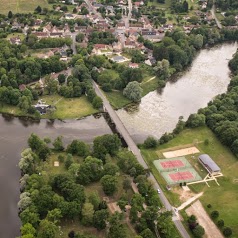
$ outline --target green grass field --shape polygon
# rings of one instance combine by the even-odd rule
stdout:
[[[157,148],[157,150],[142,150],[143,155],[159,183],[164,187],[165,186],[165,182],[153,165],[153,161],[159,157],[162,157],[162,152],[166,150],[173,150],[194,145],[196,145],[200,152],[209,154],[220,167],[225,177],[218,178],[219,186],[214,182],[209,182],[210,188],[205,184],[193,185],[189,187],[195,192],[199,192],[203,191],[204,195],[200,199],[205,208],[209,213],[214,210],[218,210],[220,214],[219,219],[223,219],[225,222],[225,226],[231,227],[233,231],[233,237],[238,237],[238,228],[237,224],[238,214],[238,204],[237,200],[238,188],[238,182],[235,182],[238,177],[237,173],[238,169],[238,159],[233,155],[229,149],[221,144],[213,133],[206,127],[191,129],[186,129],[175,138],[169,142]],[[192,163],[202,177],[206,174],[204,170],[198,162],[191,158],[191,156],[186,156],[190,163]],[[165,192],[171,202],[176,206],[180,204],[179,200],[177,195],[167,191]],[[205,145],[203,141],[207,139],[209,140],[209,144]],[[207,204],[211,204],[212,208],[208,211]]]
[[[0,0],[0,5],[1,5],[0,9],[0,13],[2,14],[6,14],[11,10],[14,14],[17,13],[24,13],[33,12],[38,5],[42,7],[42,8],[47,7],[49,7],[48,1],[46,0],[30,0],[32,1],[26,0]]]
[[[51,95],[49,96],[45,96],[41,97],[46,103],[56,107],[56,111],[55,111],[50,115],[47,114],[42,116],[43,118],[60,119],[66,119],[81,118],[92,114],[97,112],[99,111],[93,108],[91,103],[87,100],[86,96],[83,96],[79,98],[64,98],[58,95]]]

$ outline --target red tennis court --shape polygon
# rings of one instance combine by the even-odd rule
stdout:
[[[189,171],[184,171],[182,172],[170,173],[169,176],[173,181],[179,181],[184,180],[184,181],[193,179],[194,178],[195,178],[193,174]]]
[[[182,162],[184,161],[178,160],[172,160],[168,161],[160,162],[161,166],[165,169],[170,168],[176,168],[183,167],[186,165]]]

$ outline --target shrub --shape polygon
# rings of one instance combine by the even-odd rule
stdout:
[[[223,231],[224,236],[226,237],[230,237],[232,234],[232,229],[228,227],[225,227]]]
[[[193,229],[192,233],[193,231],[194,236],[198,238],[202,237],[205,233],[205,231],[203,227],[199,225],[198,225]]]
[[[214,219],[217,219],[219,216],[219,212],[215,210],[216,211],[212,211],[211,213],[211,217]]]
[[[222,220],[218,220],[217,224],[219,228],[225,227],[224,226],[224,220],[220,219]]]
[[[212,206],[213,205],[209,204],[208,203],[207,208],[211,208]]]
[[[208,146],[210,142],[209,139],[205,139],[204,141],[204,145]]]

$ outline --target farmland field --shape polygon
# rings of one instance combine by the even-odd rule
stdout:
[[[0,0],[0,5],[1,5],[0,9],[0,13],[3,14],[7,14],[10,10],[14,13],[20,12],[18,13],[24,13],[33,12],[35,8],[36,8],[39,4],[42,8],[50,6],[49,5],[47,1],[47,0],[9,0]]]

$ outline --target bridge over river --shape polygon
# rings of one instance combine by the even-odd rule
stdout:
[[[140,151],[127,130],[120,119],[115,111],[110,104],[97,84],[93,81],[93,86],[97,95],[102,98],[103,102],[103,104],[111,119],[114,123],[116,127],[117,130],[124,139],[127,144],[128,147],[136,157],[139,163],[146,169],[148,169],[148,167],[143,158]],[[156,190],[160,190],[161,191],[159,195],[161,201],[166,209],[173,212],[173,216],[172,219],[175,225],[183,238],[187,238],[191,237],[189,235],[182,224],[179,218],[177,212],[176,214],[173,208],[165,196],[153,174],[150,173],[149,178],[153,185]]]

